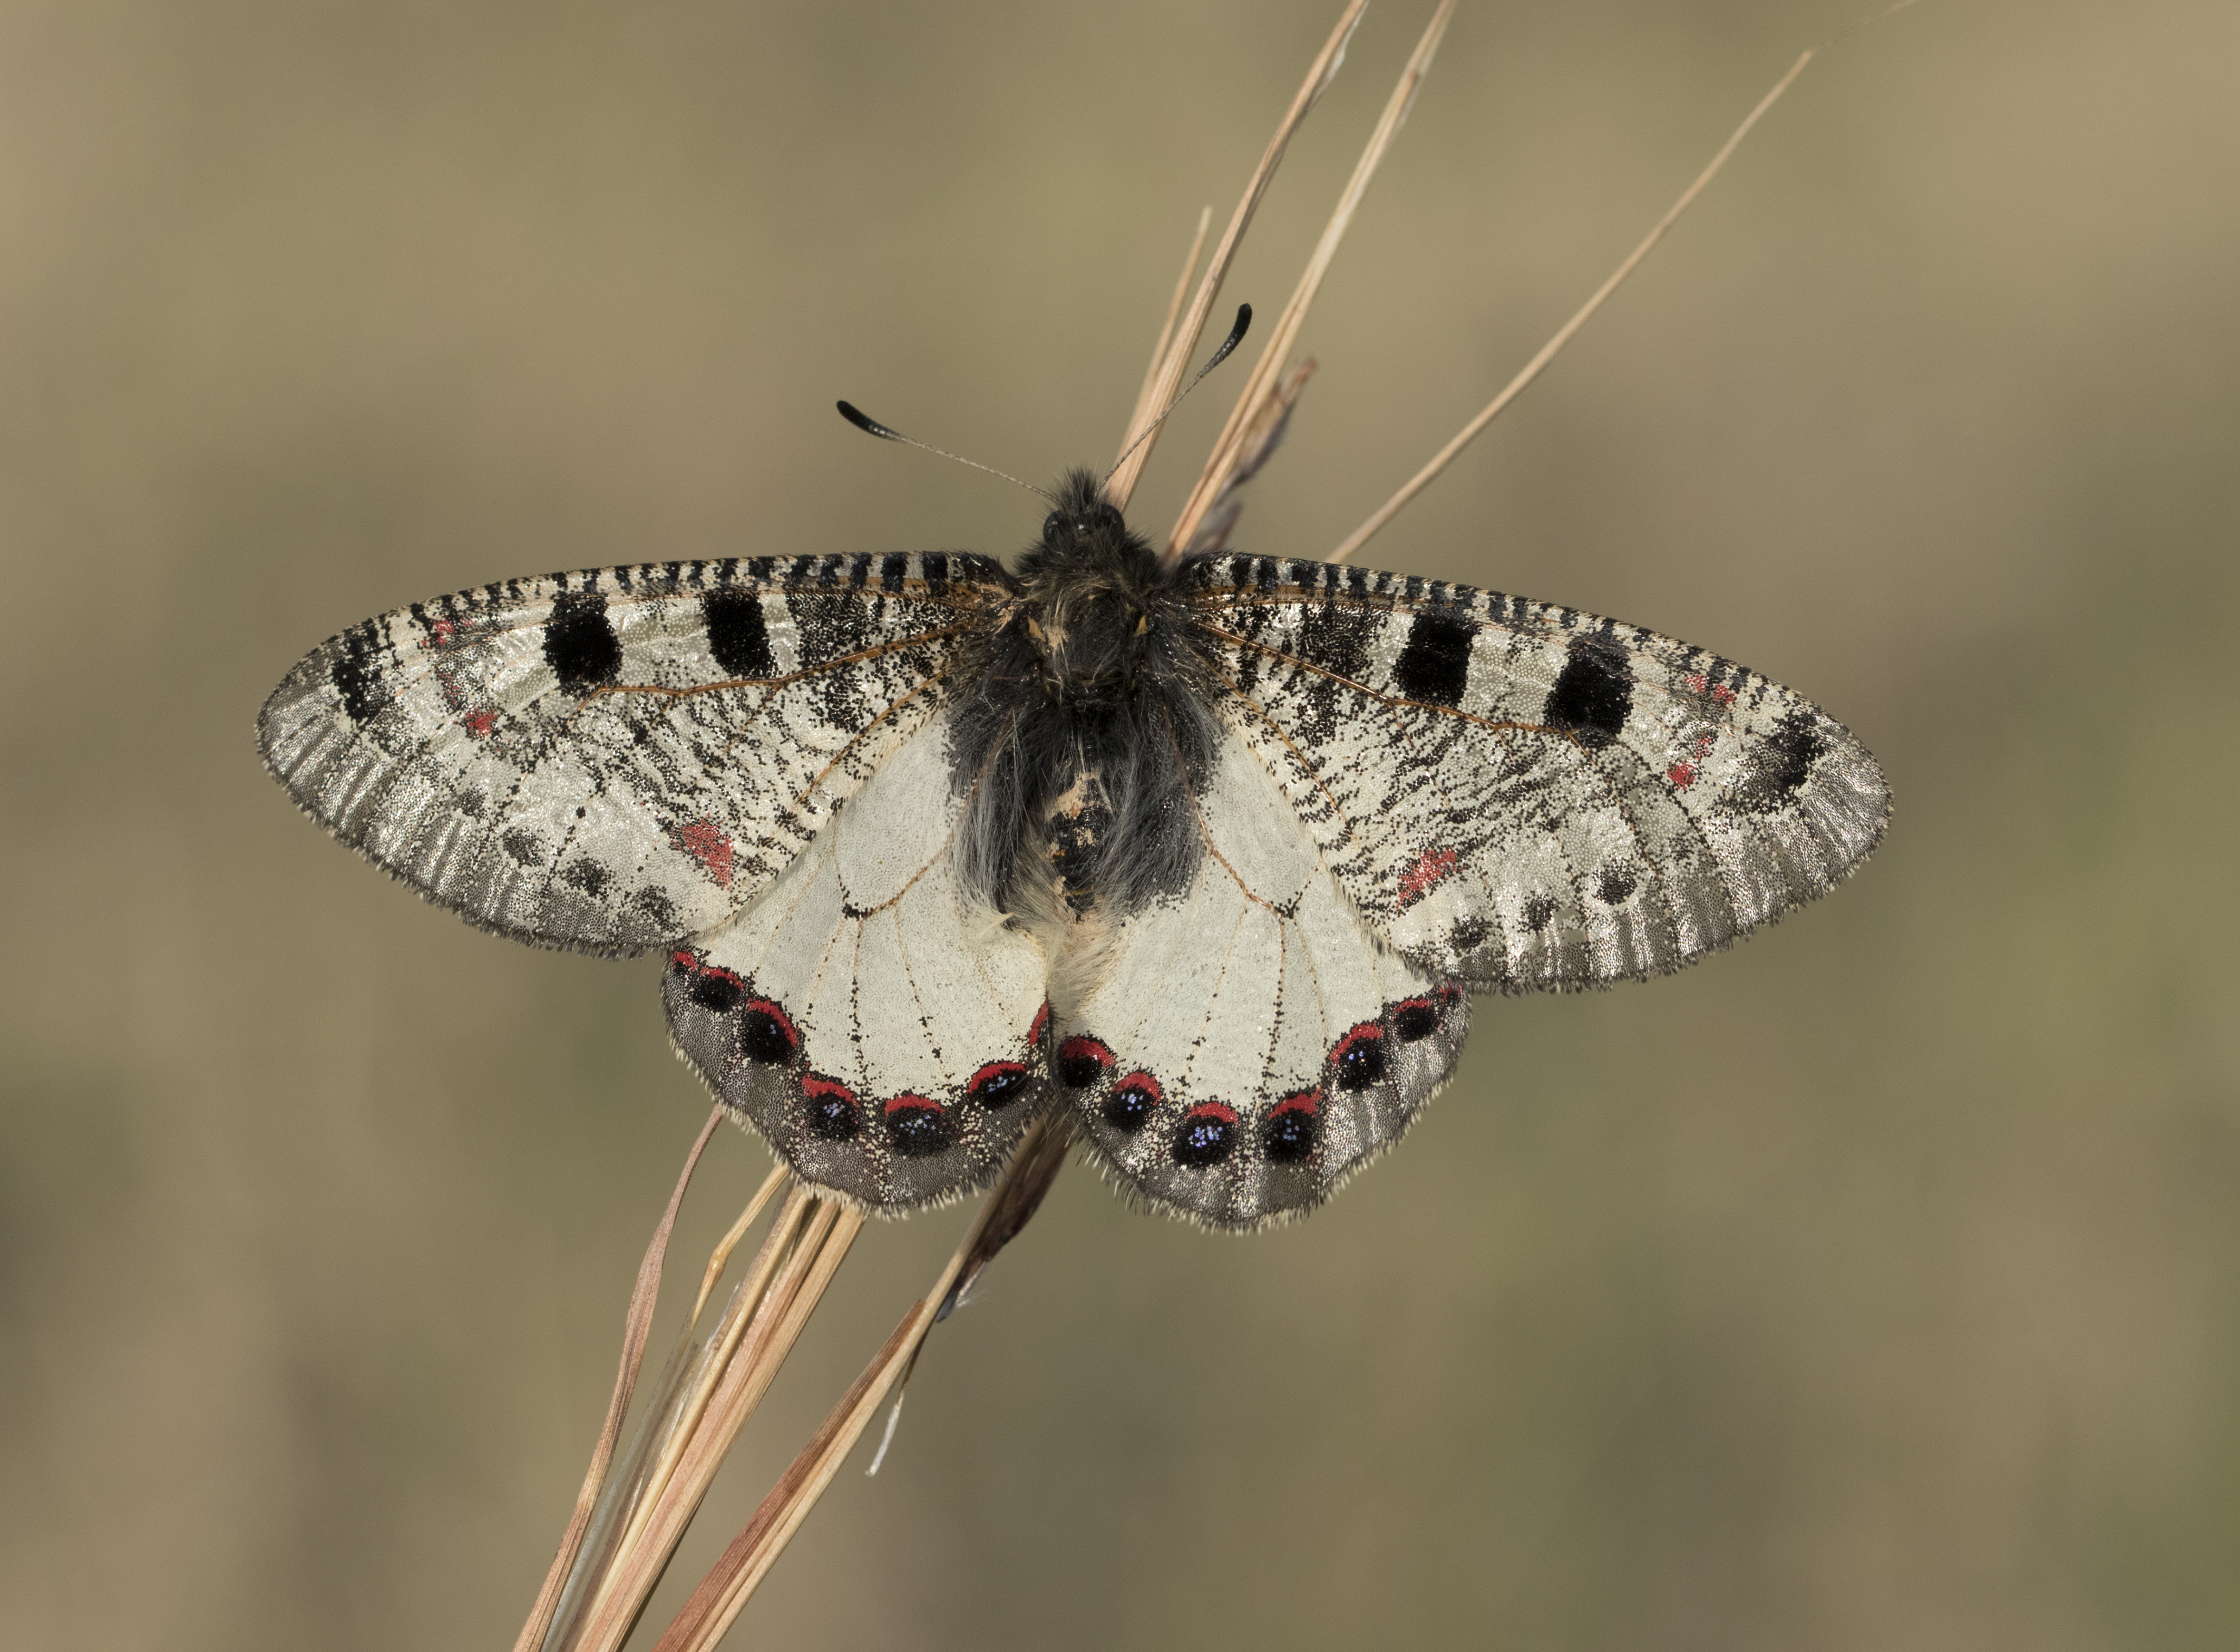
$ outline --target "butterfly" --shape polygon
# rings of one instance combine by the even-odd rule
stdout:
[[[1030,1119],[1066,1108],[1089,1153],[1135,1201],[1219,1228],[1252,1228],[1308,1212],[1400,1136],[1454,1072],[1476,994],[1584,988],[1672,970],[1830,888],[1872,851],[1890,809],[1875,759],[1845,729],[1790,689],[1699,648],[1572,609],[1391,572],[1224,551],[1163,560],[1079,470],[1016,564],[963,553],[767,556],[629,565],[490,584],[363,622],[310,653],[263,707],[258,737],[271,772],[335,836],[470,923],[521,941],[612,956],[659,953],[671,1040],[732,1116],[761,1134],[804,1182],[881,1213],[956,1198],[990,1181]]]

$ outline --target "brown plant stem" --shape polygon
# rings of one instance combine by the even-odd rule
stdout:
[[[515,1652],[531,1652],[542,1643],[592,1516],[636,1384],[650,1327],[666,1251],[683,1197],[700,1158],[723,1114],[720,1107],[713,1109],[688,1153],[675,1189],[642,1260],[626,1314],[623,1348],[615,1388],[574,1509],[556,1555],[516,1643]]]
[[[1105,495],[1116,507],[1123,510],[1157,443],[1156,430],[1146,436],[1150,421],[1173,399],[1235,254],[1293,134],[1334,77],[1368,0],[1350,0],[1313,62],[1250,180],[1212,256],[1179,328],[1174,330],[1165,357],[1154,378],[1150,394],[1139,399],[1138,414],[1124,435],[1119,450],[1123,456],[1105,485]]]

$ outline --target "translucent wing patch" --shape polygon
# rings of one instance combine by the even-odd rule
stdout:
[[[1576,610],[1445,583],[1335,565],[1244,556],[1205,557],[1184,568],[1202,636],[1235,694],[1243,736],[1272,772],[1365,923],[1422,968],[1485,989],[1582,986],[1670,970],[1827,889],[1871,852],[1889,815],[1889,792],[1873,757],[1843,728],[1790,690],[1700,649]]]
[[[376,862],[473,922],[524,940],[617,953],[643,950],[720,923],[772,882],[847,795],[934,713],[953,644],[1005,590],[1001,567],[984,557],[929,555],[649,563],[491,585],[367,621],[314,650],[283,682],[260,714],[259,737],[268,763],[308,812]]]
[[[826,823],[813,843],[762,896],[724,926],[673,952],[663,989],[674,1042],[730,1110],[762,1134],[803,1179],[880,1210],[904,1209],[952,1196],[987,1181],[1046,1096],[1045,955],[1034,937],[959,892],[950,855],[971,779],[957,779],[944,716],[910,738]]]
[[[1386,949],[1363,928],[1268,771],[1239,739],[1224,737],[1195,808],[1205,849],[1188,888],[1128,913],[1109,934],[1084,925],[1076,945],[1096,951],[1091,984],[1065,1011],[1055,1059],[1060,1094],[1076,1108],[1093,1151],[1131,1192],[1150,1203],[1219,1227],[1253,1227],[1312,1209],[1376,1153],[1394,1143],[1451,1071],[1467,1027],[1469,1000],[1459,986]],[[1088,961],[1070,958],[1061,978]]]

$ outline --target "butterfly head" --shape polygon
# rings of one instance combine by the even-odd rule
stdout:
[[[1039,542],[1023,556],[1018,568],[1027,600],[1018,623],[1033,651],[1037,671],[1050,698],[1078,705],[1132,696],[1164,603],[1162,593],[1166,583],[1150,543],[1129,530],[1120,510],[1103,496],[1097,477],[1087,470],[1076,470],[1060,483]]]

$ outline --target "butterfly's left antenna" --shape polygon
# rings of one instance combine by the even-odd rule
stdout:
[[[1230,333],[1185,387],[1175,396],[1116,462],[1103,481],[1108,484],[1131,455],[1157,432],[1188,395],[1237,347],[1246,335],[1253,315],[1250,303],[1240,304]]]
[[[874,436],[920,449],[1000,477],[1041,496],[1054,505],[1058,503],[1055,496],[1042,489],[1025,483],[998,470],[910,437],[870,417],[846,400],[839,400],[836,404],[838,411],[851,424]]]

